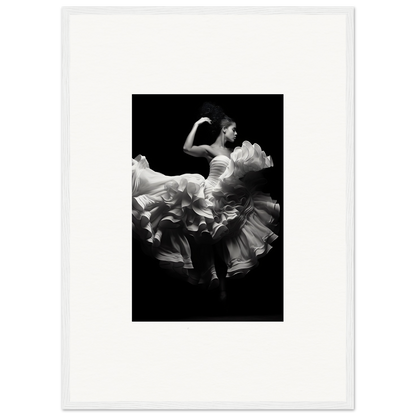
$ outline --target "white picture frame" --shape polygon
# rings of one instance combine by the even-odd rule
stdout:
[[[63,7],[62,12],[62,409],[354,409],[354,8],[346,7]],[[129,167],[130,114],[126,94],[145,93],[285,93],[285,198],[286,202],[285,281],[285,321],[281,323],[133,323],[126,314],[130,306],[120,303],[128,294],[130,264],[124,254],[130,243],[126,236],[130,206],[123,203],[129,199],[130,183],[125,183]],[[208,48],[207,55],[196,52],[201,60],[212,58],[212,43],[218,45],[217,33],[207,40],[205,29],[229,25],[233,28],[247,27],[248,22],[254,36],[246,37],[239,31],[222,34],[224,42],[232,42],[236,52],[245,49],[252,58],[243,67],[230,64],[238,73],[226,84],[213,78],[203,86],[187,74],[187,51]],[[184,52],[180,43],[170,52],[162,42],[170,36],[185,39],[187,25],[195,29],[187,44],[195,47]],[[206,342],[199,362],[191,350],[202,338],[213,342]],[[110,212],[117,218],[102,232],[102,218]],[[209,351],[227,351],[227,345],[232,350],[224,359],[209,356]],[[251,78],[263,60],[266,67],[261,77]],[[277,51],[274,57],[258,54],[273,47]],[[252,373],[247,374],[235,364],[240,360]],[[307,177],[316,179],[307,189],[302,183]],[[143,39],[143,29],[159,39]],[[236,350],[236,340],[246,341],[245,347]],[[106,170],[102,163],[111,159],[115,164]],[[140,54],[132,58],[136,38]],[[249,380],[253,381],[249,395],[245,390]],[[230,388],[217,388],[226,379]],[[261,45],[247,39],[264,40]],[[185,60],[172,61],[175,54]],[[168,83],[169,76],[176,82],[174,86]],[[103,257],[114,256],[111,264]],[[109,234],[117,245],[106,240]],[[297,155],[308,157],[300,162]],[[155,351],[162,355],[161,364]],[[196,365],[200,374],[193,374]],[[106,187],[98,180],[103,177]]]

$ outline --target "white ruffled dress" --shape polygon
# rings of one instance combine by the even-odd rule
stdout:
[[[169,269],[183,276],[191,283],[204,283],[209,277],[204,270],[195,270],[190,241],[199,246],[214,244],[219,245],[221,256],[227,266],[227,278],[245,275],[258,264],[258,258],[264,255],[271,249],[271,244],[277,237],[274,231],[278,215],[275,208],[276,201],[260,190],[262,182],[257,172],[274,165],[271,158],[264,153],[259,146],[245,141],[241,147],[235,148],[230,157],[216,156],[210,161],[210,172],[206,181],[200,174],[187,174],[176,176],[166,176],[151,169],[145,157],[132,161],[133,227],[133,233],[141,241],[146,252],[159,260],[161,267]]]

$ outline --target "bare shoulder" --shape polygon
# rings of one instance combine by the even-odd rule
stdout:
[[[199,146],[204,150],[205,154],[205,158],[209,161],[213,159],[217,154],[214,148],[210,145],[205,144]]]
[[[202,145],[199,147],[204,148],[205,153],[205,157],[208,161],[209,162],[214,158],[221,155],[230,158],[231,154],[233,151],[233,149],[222,147],[210,145]]]
[[[229,157],[231,157],[230,156],[232,152],[234,150],[226,147],[211,146],[213,145],[210,146],[210,151],[214,158],[216,156],[223,155]]]
[[[218,153],[214,146],[204,144],[199,146],[201,148],[206,152],[206,156],[212,158],[218,155]]]

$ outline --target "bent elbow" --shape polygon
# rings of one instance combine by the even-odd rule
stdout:
[[[184,146],[183,149],[183,150],[185,153],[189,153],[190,149],[189,148]]]

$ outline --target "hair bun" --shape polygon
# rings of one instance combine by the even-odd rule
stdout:
[[[216,124],[220,123],[223,118],[224,118],[225,114],[221,107],[211,102],[204,102],[200,110],[200,115],[203,117],[209,117],[212,121],[212,122]]]

